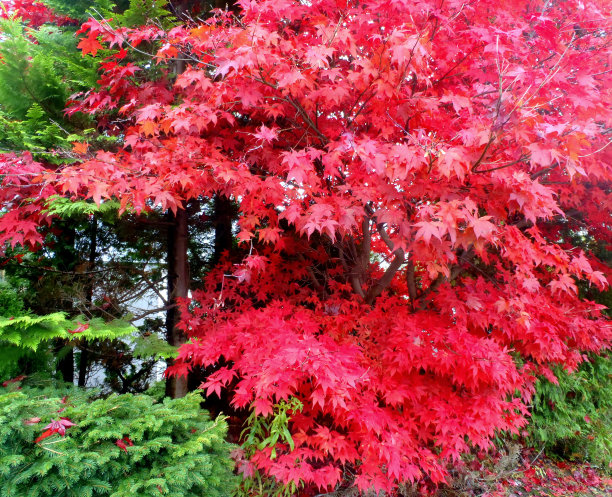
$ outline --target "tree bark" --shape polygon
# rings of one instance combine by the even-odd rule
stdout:
[[[214,228],[215,232],[214,241],[214,253],[212,259],[212,265],[218,263],[222,255],[226,251],[231,251],[233,241],[232,226],[233,217],[235,216],[234,207],[230,199],[224,196],[216,195],[214,199]]]
[[[59,224],[60,233],[58,236],[56,256],[58,270],[67,272],[72,271],[77,262],[75,253],[76,231],[68,222]],[[74,349],[71,347],[67,353],[62,358],[58,360],[56,365],[57,371],[61,376],[63,381],[70,383],[74,383]],[[74,311],[72,303],[63,299],[58,302],[58,308],[70,314]],[[68,340],[58,339],[55,344],[55,349],[56,353],[60,351],[68,345]]]
[[[189,287],[188,243],[189,239],[188,226],[188,215],[186,209],[179,209],[176,214],[169,213],[169,217],[173,221],[168,231],[168,242],[167,265],[168,277],[167,281],[168,295],[168,300],[172,307],[167,311],[166,318],[167,339],[168,343],[174,346],[178,346],[186,342],[186,336],[177,326],[180,319],[180,312],[177,306],[177,299],[188,297]],[[166,395],[172,398],[182,398],[188,393],[188,381],[187,377],[172,376],[166,380]],[[172,364],[173,360],[168,360],[168,366]]]
[[[98,231],[98,220],[95,214],[91,220],[89,232],[89,255],[87,269],[89,271],[93,271],[95,266],[96,259]],[[79,363],[78,386],[85,388],[90,357],[90,353],[87,348],[81,348],[80,351]],[[85,296],[86,300],[85,304],[90,311],[93,307],[94,280],[92,276],[85,275]]]
[[[210,258],[210,266],[213,267],[218,263],[225,252],[231,253],[233,245],[233,239],[232,224],[237,214],[235,206],[231,200],[224,196],[217,194],[213,199],[213,208],[212,221],[214,232],[214,250]],[[204,407],[214,415],[232,412],[232,408],[226,391],[223,391],[220,397],[213,396],[205,398]],[[205,379],[225,364],[222,361],[218,364],[209,368],[196,367],[190,374],[188,380],[188,385],[190,390],[194,390],[198,388]]]

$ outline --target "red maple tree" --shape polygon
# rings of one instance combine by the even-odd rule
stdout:
[[[182,328],[192,340],[184,346],[171,372],[182,376],[194,365],[225,364],[202,385],[211,396],[229,387],[233,404],[269,417],[279,401],[297,398],[304,406],[289,421],[293,444],[279,442],[256,451],[250,462],[281,482],[328,490],[340,484],[391,491],[401,482],[444,481],[448,464],[473,448],[488,449],[499,430],[515,432],[523,425],[537,375],[554,380],[552,365],[573,369],[587,356],[610,346],[612,335],[601,306],[580,297],[577,281],[605,289],[609,271],[594,255],[575,248],[566,235],[574,231],[609,245],[612,170],[610,150],[611,102],[610,41],[606,2],[596,0],[522,1],[440,1],[243,0],[239,15],[218,11],[207,21],[166,30],[154,25],[115,29],[107,20],[91,19],[81,29],[83,54],[104,58],[99,87],[76,98],[69,112],[103,113],[118,111],[123,148],[99,152],[78,163],[40,176],[62,194],[99,201],[117,197],[124,209],[146,210],[157,207],[178,212],[192,199],[222,194],[238,203],[241,253],[220,263],[207,277],[205,288],[183,302]],[[152,59],[138,63],[148,50]]]

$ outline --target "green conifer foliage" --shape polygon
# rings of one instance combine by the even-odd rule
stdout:
[[[73,93],[92,87],[97,79],[96,63],[89,58],[82,58],[76,48],[77,41],[74,34],[78,26],[62,26],[44,25],[36,29],[27,26],[18,18],[0,19],[0,151],[28,150],[39,157],[49,160],[53,158],[47,151],[58,148],[71,149],[72,142],[92,138],[84,136],[92,125],[91,120],[83,116],[66,117],[64,111],[68,97]]]
[[[42,2],[56,13],[60,15],[64,15],[82,22],[86,21],[92,14],[95,14],[107,18],[113,18],[117,13],[125,10],[129,4],[129,0],[119,0],[115,1],[107,0],[42,0]]]
[[[537,446],[544,445],[549,454],[569,458],[586,460],[612,471],[612,383],[612,358],[608,355],[592,356],[589,361],[583,363],[577,372],[570,374],[560,368],[554,372],[558,380],[558,386],[544,379],[538,381],[533,405],[531,422],[529,426],[531,441]]]
[[[91,392],[76,388],[24,387],[18,391],[13,384],[0,389],[0,495],[7,497],[84,497],[103,495],[113,497],[157,497],[165,495],[175,497],[212,497],[230,495],[235,484],[230,456],[231,446],[224,440],[227,427],[223,418],[212,420],[200,408],[201,397],[198,393],[176,400],[167,399],[161,403],[146,395],[116,395],[94,400]],[[61,416],[76,424],[66,428],[64,437],[57,433],[36,442],[49,423]]]

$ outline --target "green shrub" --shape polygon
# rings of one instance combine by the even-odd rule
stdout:
[[[573,375],[560,369],[555,372],[560,385],[556,385],[544,379],[538,381],[532,412],[532,418],[529,429],[531,441],[540,446],[544,444],[549,454],[570,458],[583,459],[607,469],[611,468],[612,456],[612,358],[608,355],[593,358],[583,364]]]
[[[113,497],[153,496],[192,497],[229,496],[235,485],[235,478],[232,472],[233,464],[229,456],[231,446],[225,441],[226,423],[222,418],[212,421],[200,408],[201,396],[191,393],[186,398],[156,402],[151,396],[126,394],[95,399],[90,391],[69,387],[62,388],[25,386],[19,390],[12,384],[0,390],[0,496],[5,497],[85,497],[101,495]],[[52,420],[69,419],[74,425],[65,428],[65,436],[55,433],[37,441]]]

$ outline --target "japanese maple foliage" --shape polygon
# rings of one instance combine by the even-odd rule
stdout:
[[[0,18],[12,18],[17,17],[25,21],[31,27],[36,28],[48,23],[60,26],[68,24],[75,24],[79,22],[66,16],[58,15],[43,3],[37,0],[4,0],[0,12]]]
[[[37,248],[43,241],[43,236],[40,231],[41,226],[48,226],[51,220],[45,211],[47,199],[58,192],[52,183],[44,181],[44,175],[50,171],[39,163],[34,161],[30,153],[17,154],[13,153],[5,153],[0,160],[0,204],[2,208],[2,214],[0,218],[0,248],[8,244],[14,247],[18,245],[33,249]]]
[[[124,207],[144,211],[155,205],[177,211],[191,199],[223,194],[240,205],[239,232],[245,259],[226,261],[208,275],[205,288],[183,307],[183,328],[193,341],[183,346],[172,372],[182,375],[194,365],[225,364],[202,385],[210,395],[230,387],[234,405],[268,416],[277,402],[296,396],[304,405],[289,422],[295,446],[279,444],[256,451],[251,463],[281,482],[328,490],[342,483],[392,491],[400,482],[445,479],[447,464],[475,446],[486,450],[498,430],[516,431],[524,422],[536,375],[554,378],[549,366],[560,363],[572,371],[586,356],[610,346],[612,335],[598,305],[578,297],[577,280],[606,289],[606,268],[591,255],[574,248],[560,234],[569,229],[609,244],[612,170],[609,143],[611,93],[609,7],[605,1],[331,1],[242,1],[238,17],[220,11],[207,21],[164,30],[154,25],[115,29],[107,20],[91,19],[81,28],[83,56],[104,56],[99,88],[77,98],[69,112],[97,113],[105,126],[109,109],[121,114],[112,131],[125,137],[121,151],[105,151],[45,177],[64,194],[102,200],[116,196]],[[151,50],[155,74],[150,60],[141,60]]]

